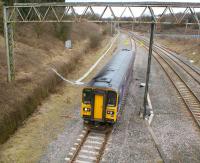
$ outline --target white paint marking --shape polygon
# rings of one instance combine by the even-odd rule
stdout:
[[[150,126],[153,120],[154,115],[153,110],[153,109],[150,98],[149,94],[148,92],[147,99],[150,110],[150,116],[148,122]]]

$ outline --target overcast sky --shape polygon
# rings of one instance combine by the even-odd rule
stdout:
[[[141,1],[146,2],[196,2],[200,3],[200,0],[165,0],[158,0],[160,1],[152,0],[122,0],[108,0],[110,1],[102,0],[66,0],[66,2],[143,2]],[[136,8],[131,8],[132,11],[135,17],[140,16],[144,9],[145,8],[138,7]],[[112,9],[116,17],[121,16],[122,11],[123,13],[124,8],[120,7],[113,7]],[[102,7],[93,7],[94,12],[100,15],[101,15],[102,11],[103,13],[104,8]],[[153,8],[155,15],[161,14],[164,10],[166,8],[162,7],[164,8]],[[75,8],[75,11],[80,14],[83,13],[84,9],[83,7],[77,7],[79,8]],[[185,8],[174,8],[173,10],[175,13],[180,12],[184,12]],[[113,17],[110,15],[112,15],[109,9],[107,9],[105,13],[104,17]],[[124,14],[123,17],[127,17],[131,16],[131,14],[129,10],[127,9]],[[144,15],[149,15],[149,11],[147,10]],[[200,9],[195,9],[196,12],[200,12]],[[169,14],[169,11],[167,11],[166,14]],[[90,12],[89,9],[88,12]]]

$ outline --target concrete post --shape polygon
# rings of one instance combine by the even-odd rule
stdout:
[[[4,23],[4,34],[6,47],[7,61],[7,65],[8,73],[7,78],[8,82],[10,82],[15,79],[15,72],[14,59],[14,55],[13,57],[14,51],[13,52],[14,47],[13,32],[12,24],[10,23],[8,23],[7,18],[9,14],[8,12],[9,12],[6,6],[3,7]]]

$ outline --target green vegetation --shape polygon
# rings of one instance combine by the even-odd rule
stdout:
[[[38,3],[53,2],[64,2],[64,0],[3,0],[4,4],[7,5],[12,5],[14,3]]]

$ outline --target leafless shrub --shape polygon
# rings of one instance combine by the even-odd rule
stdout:
[[[99,44],[102,38],[101,39],[101,34],[97,33],[92,33],[91,35],[90,33],[89,42],[90,40],[89,45],[90,43],[90,48],[96,48]]]
[[[107,24],[108,25],[104,25],[103,28],[102,34],[105,35],[110,34],[111,30],[110,26]]]
[[[67,41],[65,40],[71,39],[71,33],[72,27],[72,23],[63,23],[65,24],[59,23],[55,23],[54,26],[55,31],[56,35],[56,37],[63,41]]]

